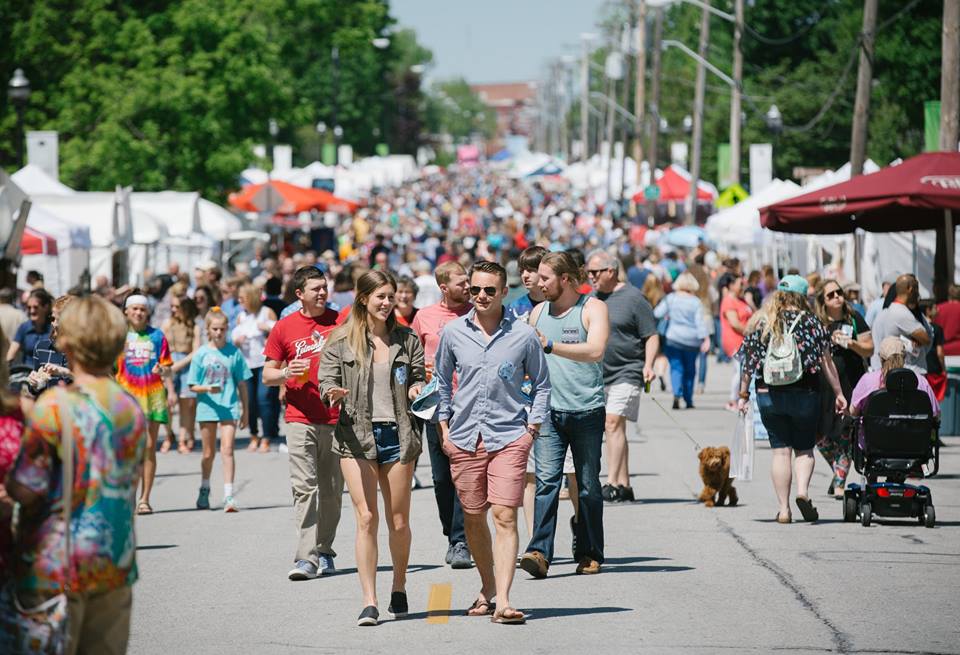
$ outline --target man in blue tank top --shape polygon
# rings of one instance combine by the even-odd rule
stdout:
[[[603,561],[603,502],[599,478],[605,417],[605,404],[602,363],[609,332],[609,320],[606,305],[598,299],[580,294],[577,290],[583,280],[582,270],[568,252],[556,252],[544,256],[539,267],[540,287],[547,300],[533,309],[528,323],[536,328],[547,359],[551,382],[550,417],[543,425],[540,437],[534,443],[537,481],[535,503],[534,532],[519,565],[535,578],[545,578],[553,555],[564,456],[568,447],[572,452],[578,489],[579,517],[572,523],[577,574],[597,574]]]

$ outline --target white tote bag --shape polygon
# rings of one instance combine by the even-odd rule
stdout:
[[[730,477],[742,481],[748,481],[752,480],[754,464],[755,445],[754,438],[754,423],[751,409],[749,407],[746,413],[738,414],[737,424],[734,431],[733,442],[731,446],[731,456]]]

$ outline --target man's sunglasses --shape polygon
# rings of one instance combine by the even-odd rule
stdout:
[[[832,299],[836,297],[842,297],[843,295],[841,291],[839,290],[834,290],[825,294],[824,298],[828,300]]]
[[[469,286],[469,292],[471,296],[478,296],[482,290],[489,298],[495,296],[498,290],[496,287],[490,286],[481,287],[479,286]]]
[[[592,277],[598,276],[600,274],[604,272],[614,270],[611,268],[601,268],[599,269],[588,269],[587,274]]]

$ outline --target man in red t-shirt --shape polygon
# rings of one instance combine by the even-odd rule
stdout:
[[[328,288],[324,274],[314,266],[297,269],[293,279],[296,295],[302,304],[301,309],[280,320],[271,331],[264,349],[266,360],[263,371],[263,384],[267,386],[285,385],[287,406],[285,416],[290,476],[294,499],[295,517],[299,536],[292,570],[288,574],[289,580],[303,580],[335,572],[333,544],[341,513],[343,480],[338,458],[333,451],[334,429],[338,419],[338,409],[326,406],[318,392],[317,377],[321,351],[327,336],[338,324],[338,312],[326,307]]]
[[[457,262],[445,262],[436,268],[435,277],[442,294],[441,301],[418,311],[411,326],[418,336],[424,348],[428,379],[431,377],[442,330],[447,323],[468,313],[473,306],[469,303],[468,280],[465,269]],[[462,508],[453,483],[449,459],[442,449],[435,418],[426,422],[426,438],[431,464],[435,495],[440,519],[444,535],[448,538],[448,548],[445,559],[446,563],[457,569],[471,568],[472,560],[466,541]]]

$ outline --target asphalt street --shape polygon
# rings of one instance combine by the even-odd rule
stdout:
[[[155,515],[137,518],[139,581],[135,587],[131,654],[394,653],[401,649],[431,652],[620,653],[634,652],[947,653],[960,653],[960,628],[956,612],[960,599],[960,437],[945,437],[940,476],[928,480],[936,506],[937,527],[928,530],[914,521],[875,522],[870,528],[841,521],[841,503],[826,497],[830,471],[819,455],[811,492],[822,519],[816,524],[776,524],[776,503],[769,477],[770,452],[764,441],[757,444],[755,480],[737,483],[740,506],[708,509],[694,500],[701,487],[695,445],[728,445],[736,417],[723,409],[730,368],[712,364],[707,391],[694,410],[671,411],[669,392],[643,397],[639,425],[630,425],[630,460],[637,503],[605,505],[606,561],[600,576],[577,576],[570,554],[569,502],[562,502],[557,541],[558,558],[546,580],[534,580],[518,569],[511,600],[531,616],[526,626],[503,626],[462,615],[480,587],[476,570],[454,571],[443,564],[446,545],[437,516],[426,454],[416,471],[427,487],[413,492],[411,519],[413,538],[407,589],[412,613],[403,620],[386,620],[391,578],[385,526],[381,528],[379,589],[382,624],[374,629],[354,626],[362,606],[353,553],[354,518],[347,494],[336,543],[338,574],[306,582],[287,581],[294,545],[294,527],[285,453],[238,453],[236,494],[242,510],[237,514],[222,513],[222,481],[219,457],[212,476],[211,512],[193,509],[199,482],[199,453],[159,455],[157,486],[152,497]],[[521,517],[521,548],[527,541]]]

